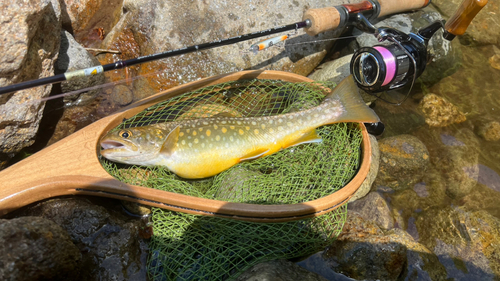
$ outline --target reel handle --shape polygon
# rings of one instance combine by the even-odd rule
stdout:
[[[303,18],[304,21],[309,20],[310,24],[309,26],[305,28],[306,33],[313,36],[326,31],[333,30],[339,27],[343,27],[349,19],[350,15],[361,12],[369,12],[371,11],[374,18],[385,16],[391,14],[423,8],[431,1],[429,0],[386,0],[370,1],[366,0],[361,2],[353,4],[346,4],[334,7],[330,7],[315,9],[310,9],[305,12]]]
[[[488,0],[464,0],[461,4],[457,10],[450,18],[446,23],[444,27],[446,31],[451,35],[448,35],[452,38],[457,35],[463,35],[471,22],[480,10],[487,4]]]

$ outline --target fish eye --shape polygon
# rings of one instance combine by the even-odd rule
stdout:
[[[119,132],[119,136],[123,138],[127,138],[131,136],[132,136],[132,132],[128,130],[123,130]]]

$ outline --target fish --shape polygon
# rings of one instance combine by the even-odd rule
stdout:
[[[166,122],[145,126],[110,131],[100,141],[102,156],[114,162],[146,166],[163,166],[179,176],[188,179],[197,179],[210,177],[218,174],[241,162],[267,156],[289,147],[309,143],[317,143],[322,141],[321,137],[316,132],[316,128],[325,125],[342,122],[357,122],[374,123],[380,121],[376,113],[364,103],[352,76],[348,76],[316,107],[296,112],[272,116],[254,117],[237,117],[224,113],[209,118],[187,119],[178,121]]]

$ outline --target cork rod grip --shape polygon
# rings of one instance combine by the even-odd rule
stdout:
[[[473,19],[482,8],[487,4],[488,0],[464,0],[460,6],[457,10],[450,18],[445,25],[445,30],[454,35],[463,35],[469,25]]]
[[[326,8],[312,9],[307,10],[304,14],[303,20],[311,20],[311,26],[305,29],[306,33],[312,36],[316,35],[320,33],[335,29],[339,26],[340,22],[340,14],[336,7],[327,7]]]
[[[340,12],[334,7],[325,7],[327,8],[309,9],[304,13],[303,20],[310,20],[311,26],[305,29],[306,33],[312,36],[317,35],[317,34],[338,28],[341,20]],[[380,12],[379,17],[400,12],[408,11],[425,7],[429,2],[429,0],[379,0],[380,6]],[[354,13],[360,11],[372,9],[372,4],[368,1],[363,1],[355,4],[347,4],[343,5],[349,13]]]

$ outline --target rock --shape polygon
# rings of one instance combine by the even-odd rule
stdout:
[[[81,264],[81,255],[79,250],[72,242],[66,231],[50,220],[37,217],[22,217],[9,220],[0,219],[0,280],[69,280],[78,275]]]
[[[124,106],[130,104],[133,100],[134,96],[132,92],[127,86],[123,85],[118,85],[113,88],[111,95],[111,100],[112,98],[113,102],[121,106]]]
[[[122,6],[123,0],[113,1],[71,0],[65,0],[61,2],[63,12],[62,23],[64,28],[74,34],[77,41],[88,47],[95,46],[96,42],[100,43],[118,21],[122,13]]]
[[[500,255],[498,254],[500,249],[500,220],[484,211],[466,212],[462,208],[454,207],[437,207],[428,209],[420,214],[416,222],[420,238],[419,241],[438,256],[441,263],[445,266],[449,278],[454,278],[458,280],[496,280],[500,274]]]
[[[367,176],[356,192],[351,198],[348,202],[353,202],[365,196],[371,189],[372,185],[376,178],[379,170],[380,154],[379,145],[378,147],[378,142],[375,136],[369,135],[372,152],[371,157],[372,155],[369,171]]]
[[[429,126],[438,127],[443,127],[448,126],[455,123],[460,123],[465,121],[466,117],[456,106],[449,102],[445,99],[441,97],[431,93],[424,96],[419,105],[419,107],[423,112],[425,116],[425,121]]]
[[[377,192],[371,192],[365,197],[361,199],[354,202],[349,203],[348,209],[357,212],[366,220],[375,222],[380,228],[385,229],[392,229],[394,225],[393,219],[391,215],[391,211],[387,203],[383,197]]]
[[[292,280],[315,281],[325,281],[328,280],[315,273],[307,271],[307,270],[289,261],[285,260],[276,260],[258,264],[248,269],[234,280],[241,281],[281,281]]]
[[[400,135],[392,137],[386,138],[379,141],[380,154],[380,168],[377,178],[374,183],[375,186],[386,186],[396,190],[400,190],[412,187],[421,180],[426,170],[429,163],[429,153],[425,145],[416,137],[409,135]]]
[[[420,276],[419,280],[445,280],[446,273],[435,255],[423,245],[416,243],[410,235],[399,229],[394,229],[384,234],[378,227],[371,222],[366,222],[357,212],[348,212],[347,220],[343,231],[336,241],[324,252],[323,257],[333,270],[354,279],[361,280],[398,280],[402,277],[411,277],[411,281]]]
[[[80,45],[75,40],[69,32],[62,30],[61,33],[61,42],[58,59],[56,65],[56,74],[66,73],[65,72],[84,69],[90,67],[100,65],[99,61]],[[103,84],[105,80],[104,77],[104,73],[91,76],[78,78],[67,81],[61,82],[61,89],[62,93],[66,93],[94,86]],[[75,95],[65,96],[63,100],[67,106],[82,105],[90,103],[100,92],[100,89],[95,89]]]
[[[462,129],[453,135],[441,134],[443,145],[435,145],[430,153],[432,163],[442,177],[442,181],[446,187],[446,194],[452,198],[460,198],[466,195],[476,186],[478,178],[479,170],[478,161],[479,163],[479,143],[473,132],[466,129]]]
[[[499,70],[500,70],[500,54],[496,54],[491,57],[490,57],[488,61],[493,68]]]
[[[496,121],[491,121],[484,124],[480,124],[480,125],[477,129],[477,134],[482,138],[487,141],[496,141],[500,140],[500,123]]]
[[[71,239],[77,246],[82,255],[81,263],[82,269],[79,277],[83,280],[146,280],[146,273],[147,245],[141,233],[146,227],[141,220],[120,217],[115,213],[108,211],[102,206],[96,205],[83,198],[75,198],[73,199],[55,199],[36,204],[23,212],[28,215],[37,215],[52,220],[68,232]],[[104,202],[108,208],[113,208],[108,199]]]
[[[482,45],[495,44],[500,47],[500,39],[498,35],[500,32],[500,23],[498,16],[500,13],[500,0],[490,0],[486,6],[477,14],[468,27],[464,35],[458,38],[462,44],[477,44]],[[459,7],[463,0],[433,0],[433,5],[440,11],[444,18],[449,19]]]
[[[60,36],[60,9],[58,1],[36,0],[30,2],[16,0],[0,2],[1,17],[0,34],[3,41],[0,45],[0,87],[21,82],[50,76],[54,75],[54,63],[58,55]],[[23,148],[33,144],[44,109],[44,104],[36,101],[49,95],[52,88],[51,84],[18,92],[0,97],[0,158],[1,164]]]
[[[330,81],[334,82],[338,84],[345,78],[350,75],[350,63],[352,58],[352,54],[341,57],[335,60],[330,61],[320,65],[317,70],[307,77],[317,81]]]
[[[100,48],[118,50],[121,54],[107,54],[99,58],[102,64],[176,49],[258,31],[295,22],[302,17],[305,10],[311,7],[315,8],[343,4],[340,0],[326,3],[318,0],[309,1],[279,2],[267,0],[256,5],[255,3],[237,4],[221,1],[196,2],[162,1],[134,1],[126,0],[123,4],[123,14],[118,22],[105,36]],[[301,32],[288,40],[284,47],[276,46],[260,52],[256,55],[248,51],[249,47],[264,38],[253,40],[236,45],[231,45],[165,59],[129,68],[130,75],[134,76],[138,75],[153,74],[146,78],[155,93],[181,84],[205,77],[247,69],[270,69],[287,71],[303,75],[307,75],[319,64],[333,44],[333,41],[322,41],[339,35],[340,31],[329,32],[312,37]],[[112,81],[121,80],[125,77],[123,72],[112,74]],[[307,42],[309,44],[297,44]]]

